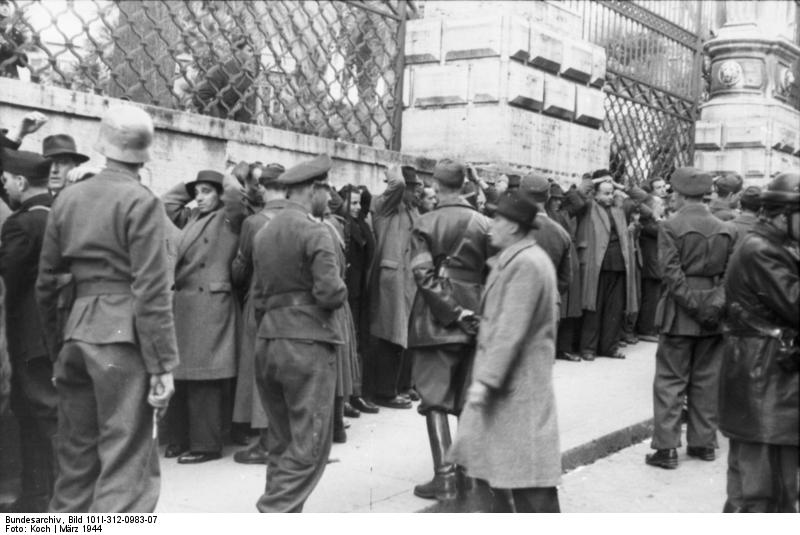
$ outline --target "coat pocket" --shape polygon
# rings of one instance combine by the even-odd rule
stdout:
[[[232,289],[232,284],[229,282],[212,282],[208,284],[209,292],[214,293],[231,293]]]

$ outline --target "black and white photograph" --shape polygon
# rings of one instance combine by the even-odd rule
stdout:
[[[553,530],[625,533],[787,528],[792,520],[756,526],[719,513],[799,513],[800,496],[800,0],[0,0],[0,513],[7,533],[214,532],[259,528],[367,532]],[[353,513],[310,524],[261,523],[256,513]],[[512,513],[563,513],[535,525]],[[462,513],[507,513],[472,522]],[[403,514],[394,523],[362,513]],[[431,523],[409,513],[445,513]]]

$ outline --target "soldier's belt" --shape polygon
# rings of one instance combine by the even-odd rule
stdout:
[[[104,281],[85,281],[77,283],[75,293],[76,298],[91,296],[113,294],[131,294],[131,283],[128,281]]]
[[[271,295],[262,301],[264,310],[268,310],[293,306],[314,305],[316,302],[312,295],[308,292],[287,292],[279,294]]]
[[[466,269],[451,267],[442,267],[440,270],[440,277],[462,282],[469,283],[479,284],[483,282],[482,273]]]

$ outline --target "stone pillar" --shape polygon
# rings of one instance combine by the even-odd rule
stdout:
[[[610,137],[600,129],[605,116],[603,85],[605,77],[606,54],[604,49],[581,38],[582,21],[580,16],[555,2],[450,1],[442,2],[429,1],[424,4],[425,18],[408,21],[405,55],[406,66],[402,141],[403,151],[433,158],[449,157],[465,160],[492,174],[503,172],[522,173],[530,169],[542,171],[565,185],[577,181],[584,172],[608,166]]]
[[[798,63],[800,47],[791,41],[795,36],[796,6],[795,2],[779,2],[729,1],[724,4],[725,23],[719,30],[717,36],[706,43],[705,49],[711,60],[709,100],[700,107],[700,120],[696,123],[695,146],[695,166],[711,172],[734,171],[743,175],[749,183],[761,185],[780,172],[800,170],[800,105],[798,99]]]

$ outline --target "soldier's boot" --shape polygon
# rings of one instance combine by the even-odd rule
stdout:
[[[427,483],[414,486],[414,494],[419,497],[427,499],[450,500],[457,498],[457,478],[455,464],[445,463],[445,456],[451,445],[451,436],[447,414],[439,411],[430,411],[426,416],[426,421],[434,467],[434,478]]]
[[[344,399],[340,396],[335,397],[334,410],[334,420],[333,443],[346,443],[347,438],[344,421]]]

